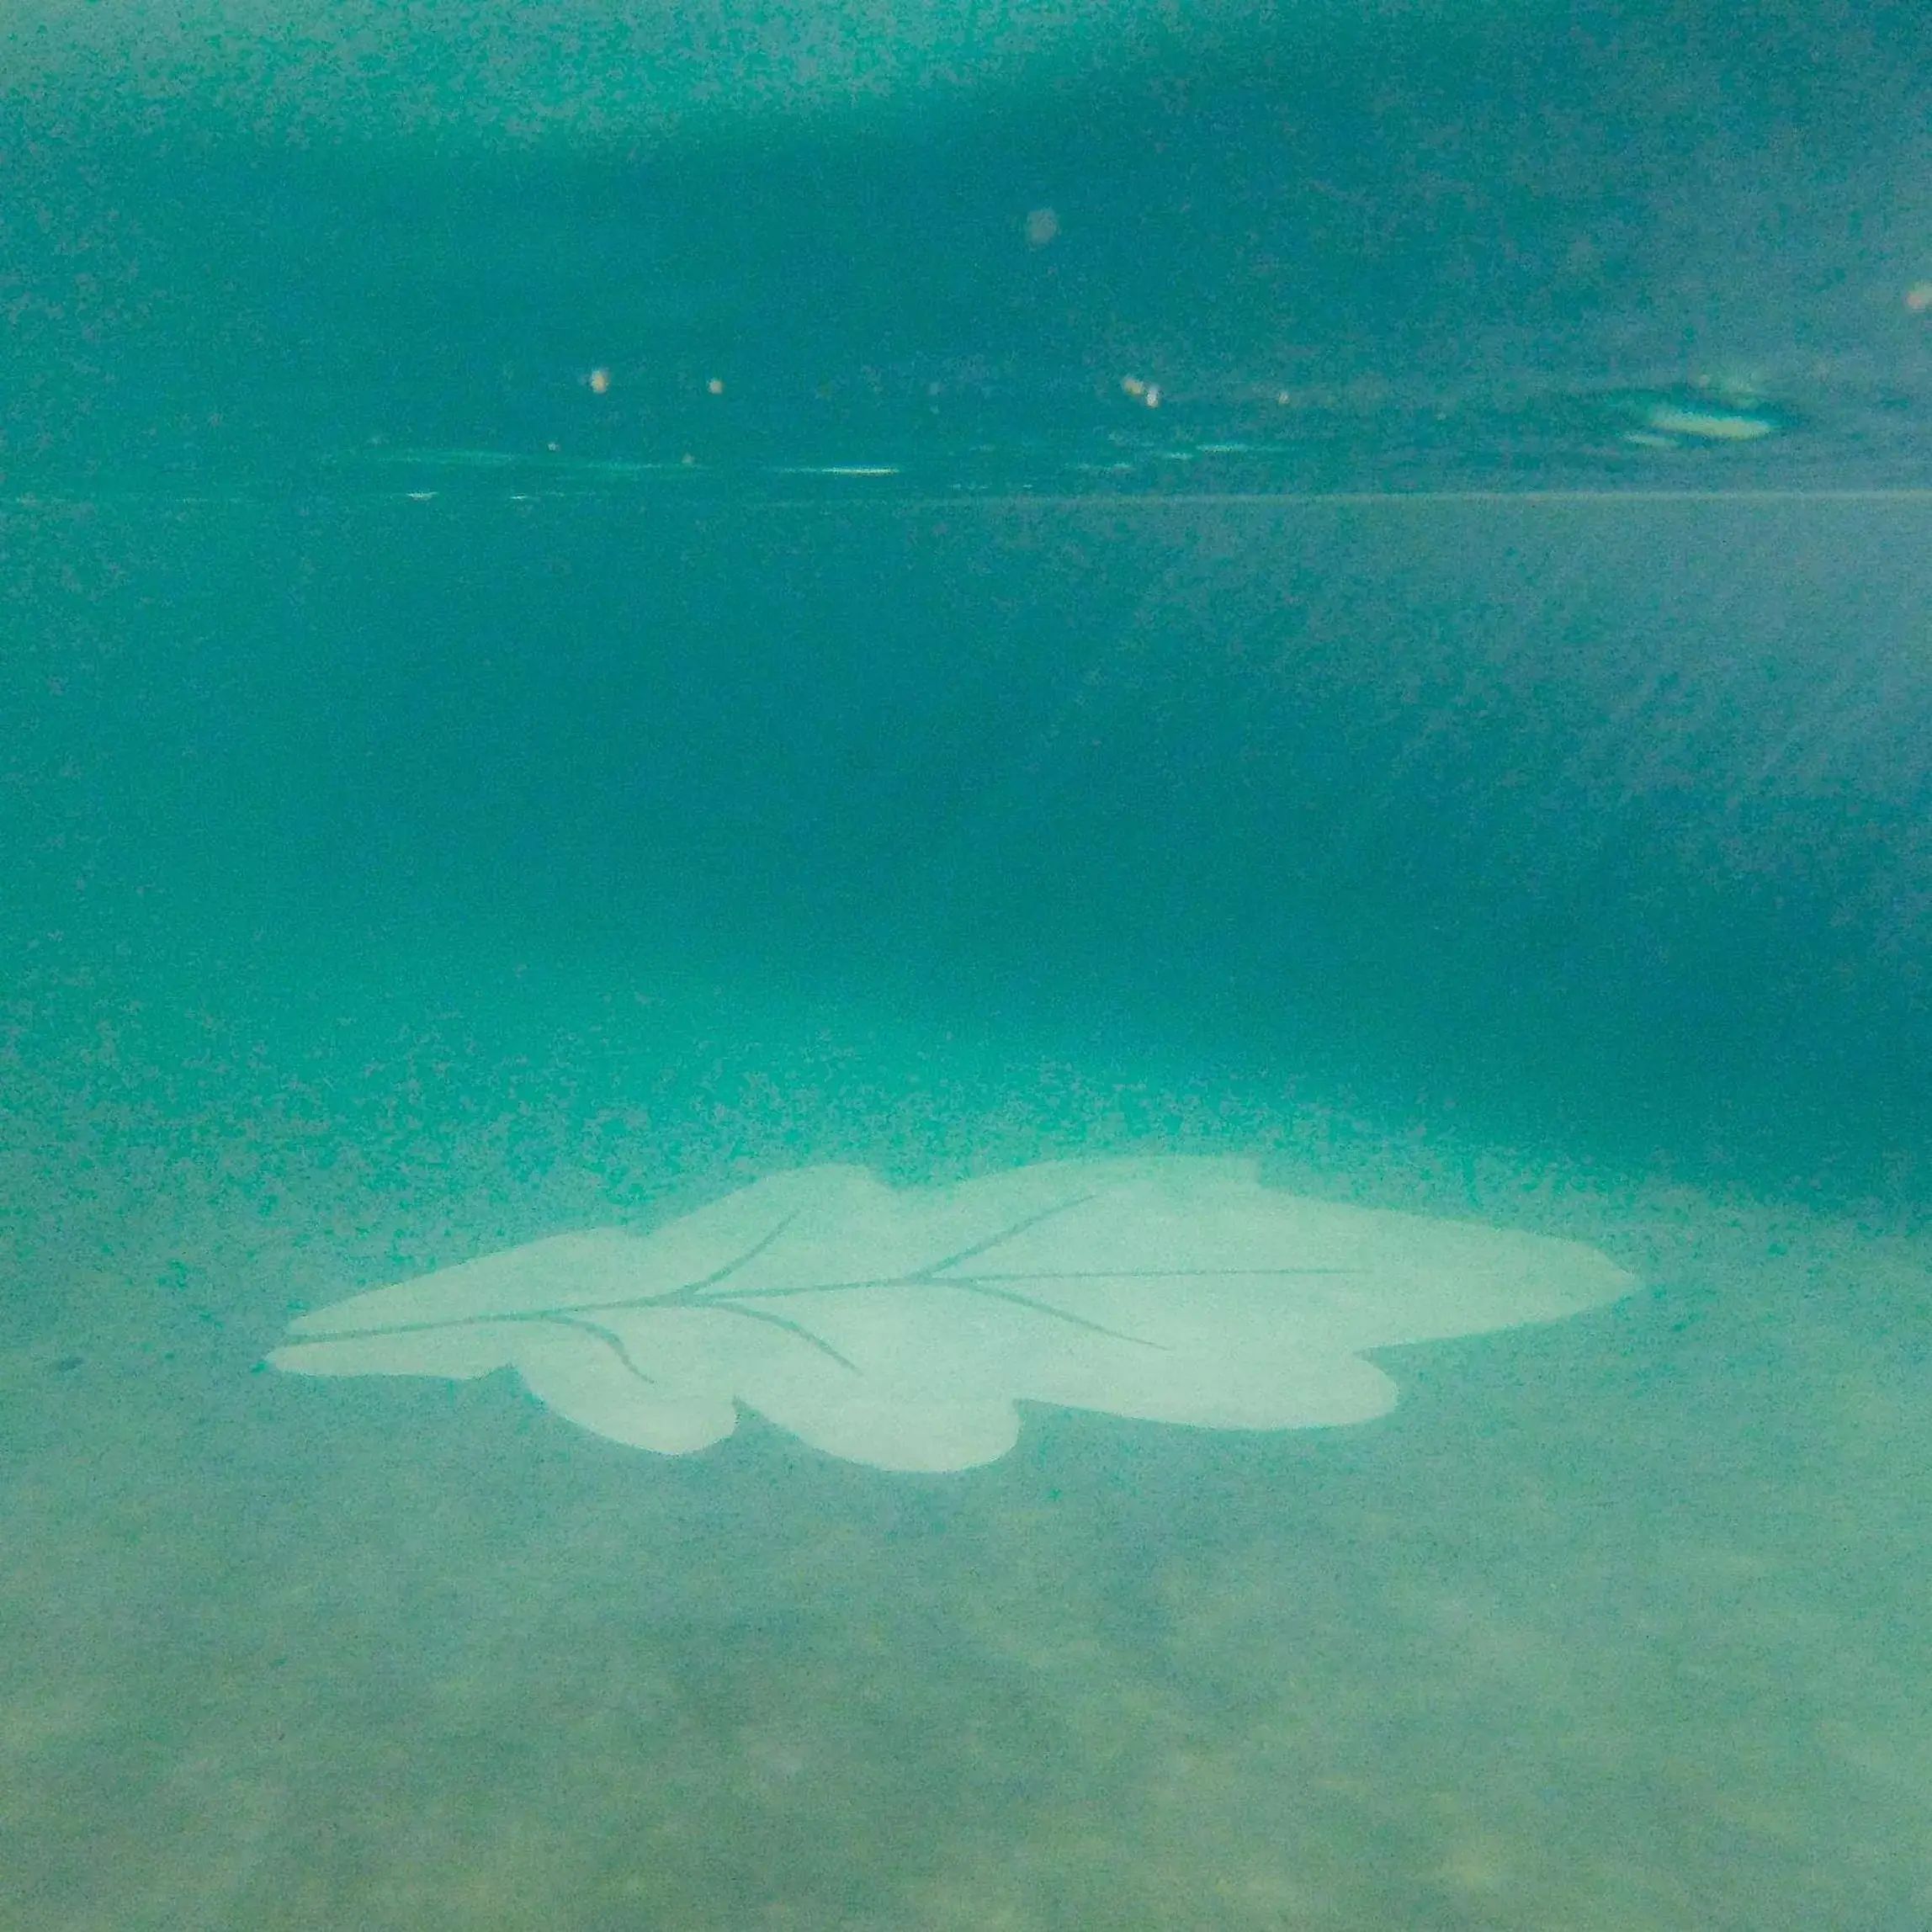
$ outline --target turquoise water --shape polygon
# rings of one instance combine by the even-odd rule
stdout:
[[[1924,1279],[1909,1120],[1866,1045],[1883,980],[1804,1006],[1847,955],[1811,940],[1804,866],[1785,867],[1783,926],[1747,890],[1698,916],[1642,809],[1647,774],[1668,754],[1712,771],[1765,739],[1718,706],[1676,751],[1663,726],[1606,739],[1593,688],[1648,637],[1636,576],[1588,664],[1535,623],[1441,632],[1504,567],[1544,581],[1549,549],[1754,557],[1767,612],[1839,541],[1819,507],[1571,505],[684,511],[608,502],[423,503],[397,494],[348,502],[14,512],[32,647],[13,665],[17,851],[8,1020],[5,1709],[10,1924],[65,1926],[1688,1926],[1912,1924],[1922,1908]],[[306,1382],[258,1368],[291,1314],[367,1287],[571,1228],[654,1224],[767,1172],[841,1159],[910,1186],[1072,1155],[1259,1154],[1266,1179],[1301,1192],[1588,1239],[1643,1277],[1635,1296],[1563,1324],[1383,1353],[1402,1403],[1357,1428],[1250,1436],[1031,1408],[1011,1457],[958,1476],[908,1478],[830,1460],[751,1415],[715,1450],[662,1459],[579,1433],[508,1380]],[[1467,738],[1568,719],[1521,815]],[[1680,813],[1676,865],[1747,821]],[[1413,707],[1430,677],[1454,689],[1439,754]]]
[[[1927,1016],[1926,342],[1912,222],[1912,32],[1730,36],[1658,13],[1139,17],[1125,28],[836,10],[712,88],[689,46],[648,72],[454,24],[324,72],[300,32],[252,64],[50,26],[45,70],[0,62],[10,167],[0,562],[0,1927],[30,1931],[569,1932],[1902,1932],[1928,1922]],[[756,1413],[701,1453],[659,1457],[576,1427],[513,1377],[284,1376],[264,1361],[305,1310],[554,1234],[662,1227],[764,1176],[847,1161],[904,1189],[969,1183],[1048,1160],[1239,1155],[1290,1193],[1590,1244],[1637,1285],[1569,1319],[1376,1351],[1400,1399],[1377,1420],[1269,1433],[1027,1404],[1011,1454],[953,1474],[900,1474],[820,1453]]]

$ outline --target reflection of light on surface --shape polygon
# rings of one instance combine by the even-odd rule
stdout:
[[[1048,206],[1031,210],[1026,217],[1025,231],[1028,245],[1034,247],[1043,247],[1054,241],[1059,232],[1059,224],[1056,211]]]
[[[1138,377],[1129,375],[1122,377],[1120,385],[1123,393],[1143,402],[1148,408],[1157,408],[1160,406],[1161,392],[1158,384],[1150,384]]]
[[[1754,440],[1770,434],[1775,424],[1765,417],[1739,411],[1696,409],[1659,405],[1648,411],[1644,426],[1655,433],[1715,442],[1741,442]]]

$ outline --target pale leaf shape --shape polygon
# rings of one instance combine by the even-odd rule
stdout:
[[[1628,1292],[1632,1278],[1592,1249],[1568,1241],[1300,1197],[1261,1185],[1249,1160],[1157,1157],[1043,1164],[950,1186],[894,1191],[858,1167],[828,1165],[772,1176],[644,1235],[608,1229],[542,1239],[305,1314],[270,1362],[305,1374],[410,1373],[464,1379],[513,1367],[536,1397],[583,1427],[624,1443],[673,1454],[698,1450],[731,1433],[741,1404],[833,1455],[894,1470],[944,1472],[995,1460],[1016,1441],[1019,1400],[1218,1429],[1268,1430],[1364,1421],[1393,1405],[1395,1386],[1361,1351],[1559,1318]]]

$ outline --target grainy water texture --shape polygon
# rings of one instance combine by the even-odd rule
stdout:
[[[0,35],[0,1932],[1919,1932],[1932,1921],[1931,1237],[1932,271],[1924,10],[1587,5],[30,5]]]
[[[1510,1078],[1484,1082],[1457,1049],[1482,1000],[1403,924],[1353,974],[1393,985],[1406,957],[1452,1023],[1382,1018],[1284,956],[1274,1024],[1213,1011],[1202,969],[1258,1003],[1256,943],[1150,870],[1145,889],[1195,904],[1179,939],[1129,902],[1084,904],[1136,942],[1084,967],[1070,922],[1091,848],[1064,824],[1106,804],[1107,771],[1022,839],[1061,757],[1044,726],[1019,747],[966,734],[985,792],[893,740],[987,670],[969,613],[942,656],[900,607],[875,612],[859,675],[836,629],[710,634],[717,678],[790,677],[784,709],[658,714],[654,692],[703,686],[687,633],[555,622],[511,677],[472,577],[416,587],[444,627],[380,637],[342,610],[270,661],[259,612],[287,593],[255,516],[120,522],[110,546],[133,581],[47,595],[33,757],[41,900],[17,921],[7,1019],[4,1642],[0,1646],[6,1923],[29,1928],[914,1927],[1903,1927],[1922,1911],[1927,1655],[1923,1243],[1878,1194],[1863,1218],[1751,1180],[1774,1164],[1694,1081],[1673,1111],[1644,1108],[1645,1062],[1614,1078],[1600,1016],[1521,1017],[1547,962],[1473,882],[1471,919],[1508,937],[1522,995],[1478,1044]],[[1027,1404],[1016,1447],[981,1467],[921,1477],[834,1458],[749,1413],[711,1449],[667,1457],[581,1432],[510,1377],[312,1379],[263,1369],[292,1317],[364,1289],[575,1229],[661,1228],[761,1178],[843,1162],[900,1188],[984,1181],[1046,1160],[1238,1156],[1294,1194],[1589,1244],[1641,1285],[1566,1320],[1375,1351],[1398,1405],[1347,1427],[1229,1432]],[[231,614],[241,642],[184,636],[138,594],[163,569]],[[920,941],[966,899],[998,926],[949,978]],[[1014,703],[1112,676],[1047,638]],[[1282,877],[1312,932],[1325,903],[1269,853],[1217,853],[1203,822],[1193,861]],[[878,520],[837,531],[803,525],[861,599]],[[1046,864],[1064,887],[1031,932],[989,881]],[[301,553],[351,577],[402,505],[358,512],[363,541]],[[1390,1100],[1401,1061],[1431,1068],[1452,1110]],[[594,779],[642,747],[626,832]],[[1064,961],[1059,989],[998,969],[1005,942]],[[947,787],[953,846],[915,814],[915,777]],[[601,553],[647,581],[670,536]],[[1138,726],[1127,778],[1143,805],[1158,766]],[[1601,1077],[1566,1085],[1564,1042]]]

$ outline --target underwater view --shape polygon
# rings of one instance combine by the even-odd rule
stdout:
[[[21,0],[0,72],[0,1932],[1914,1932],[1932,1923],[1932,26],[1882,7],[1070,5],[562,6],[548,13],[218,1],[170,13]]]

